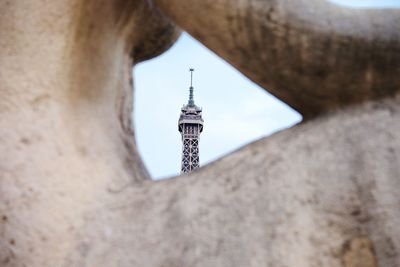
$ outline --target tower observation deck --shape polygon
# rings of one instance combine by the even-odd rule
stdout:
[[[194,89],[192,85],[193,79],[193,73],[194,69],[190,68],[191,77],[191,81],[189,89],[189,99],[187,104],[182,106],[180,117],[178,123],[178,129],[181,134],[182,138],[182,152],[181,173],[187,173],[191,171],[200,167],[199,160],[199,144],[200,134],[203,130],[202,109],[194,104],[194,100],[193,91]]]

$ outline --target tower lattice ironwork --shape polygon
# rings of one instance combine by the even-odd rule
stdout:
[[[182,138],[182,152],[181,173],[186,173],[190,172],[195,169],[200,167],[199,158],[199,144],[200,134],[203,130],[202,109],[195,105],[194,101],[193,90],[194,90],[192,82],[193,82],[193,73],[194,69],[192,68],[190,69],[191,79],[189,90],[189,99],[187,104],[182,107],[180,117],[178,123],[178,129],[181,134]]]

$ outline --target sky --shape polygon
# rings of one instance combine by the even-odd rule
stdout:
[[[352,8],[374,8],[378,7],[379,8],[383,8],[400,7],[400,0],[330,0],[328,1],[339,5],[340,5]]]
[[[200,162],[202,166],[246,144],[296,124],[302,120],[301,115],[248,79],[226,62],[185,32],[173,47],[160,56],[153,59],[137,65],[134,69],[135,88],[134,105],[134,124],[138,148],[147,168],[154,179],[161,179],[179,175],[180,169],[182,142],[177,123],[182,105],[187,103],[189,91],[190,79],[189,67],[195,68],[193,83],[195,104],[203,108],[204,130],[200,138]],[[331,0],[331,2],[353,8],[366,8],[375,6],[384,7],[400,6],[400,0]]]

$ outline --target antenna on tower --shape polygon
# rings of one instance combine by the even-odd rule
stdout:
[[[193,76],[194,68],[190,68],[189,70],[191,73],[191,81],[190,85],[192,88],[192,84]]]
[[[190,106],[194,106],[194,102],[193,89],[194,91],[192,84],[193,80],[193,76],[194,68],[190,68],[189,70],[191,74],[190,86],[189,91],[190,95],[189,93],[189,98],[188,105]]]

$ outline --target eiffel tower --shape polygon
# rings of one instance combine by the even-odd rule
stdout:
[[[192,84],[193,80],[193,75],[194,69],[190,67],[190,73],[191,77],[189,91],[189,99],[187,104],[182,106],[180,117],[178,123],[178,129],[181,134],[182,138],[182,152],[181,173],[187,173],[200,167],[199,160],[199,144],[200,134],[203,130],[202,109],[195,105],[194,101],[193,92],[194,89]]]

